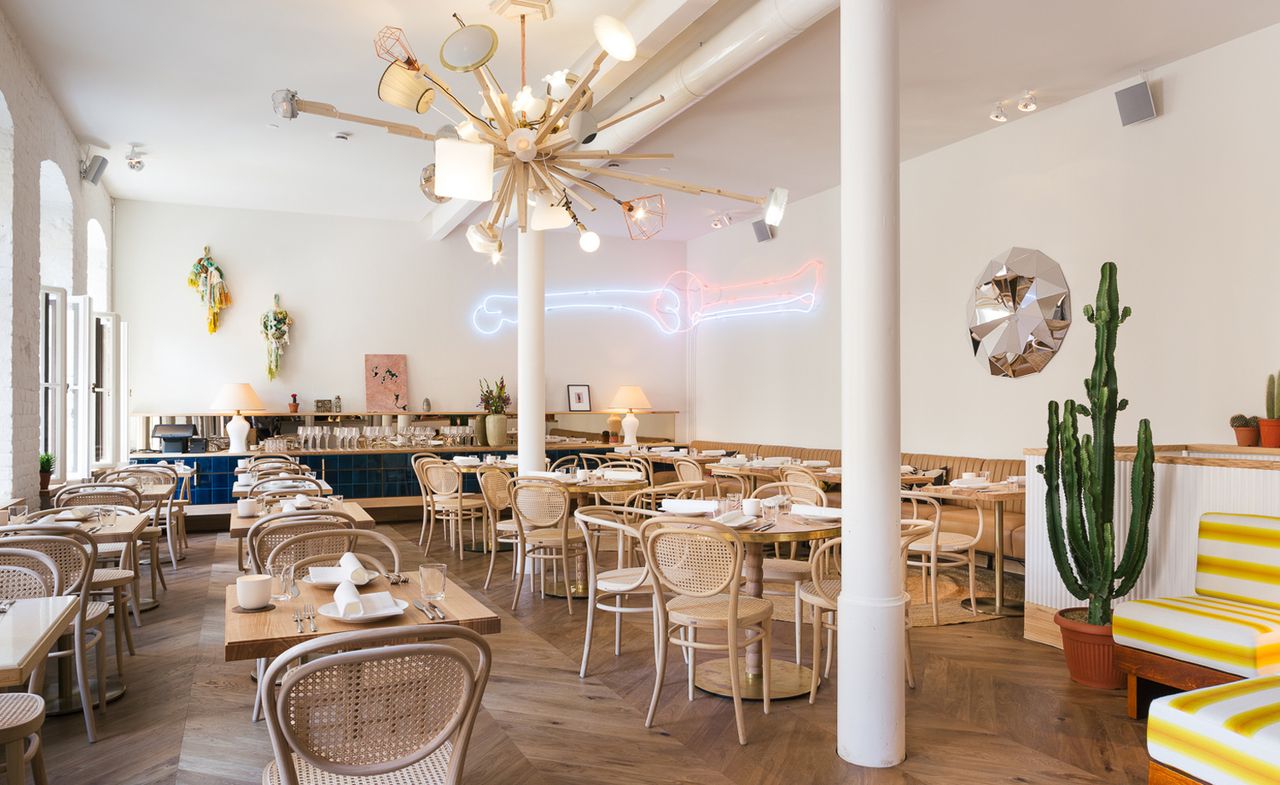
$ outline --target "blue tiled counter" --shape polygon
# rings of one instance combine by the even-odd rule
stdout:
[[[417,498],[420,493],[415,475],[410,465],[412,455],[430,451],[448,459],[460,455],[472,455],[480,458],[495,451],[463,447],[444,449],[364,452],[320,451],[289,451],[330,484],[336,493],[354,500],[412,496]],[[197,467],[191,491],[191,504],[196,505],[233,504],[232,488],[236,480],[235,470],[244,453],[185,453],[181,454],[135,453],[129,457],[141,463],[171,462],[178,458]],[[610,447],[587,445],[558,445],[547,447],[547,456],[553,461],[566,455],[585,453],[603,454],[609,451]],[[474,474],[464,475],[467,492],[478,492],[479,488]],[[502,454],[515,453],[513,447],[496,451]]]

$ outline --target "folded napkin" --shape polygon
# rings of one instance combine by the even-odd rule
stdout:
[[[912,474],[916,472],[915,468],[909,465],[900,465],[900,472],[904,474]]]
[[[626,481],[639,480],[643,479],[643,473],[637,470],[621,469],[605,469],[603,475],[604,479],[615,481]]]
[[[736,528],[744,526],[757,520],[756,518],[749,516],[737,509],[716,517],[712,520],[731,528]]]
[[[657,453],[672,452],[676,449],[674,446],[656,446],[651,448],[653,452]]]
[[[761,502],[763,507],[779,507],[788,501],[788,496],[780,494],[762,499]]]
[[[763,458],[763,463],[768,466],[780,466],[789,464],[792,460],[786,456],[773,456]]]
[[[791,510],[792,515],[801,517],[832,520],[841,518],[841,510],[837,508],[828,508],[805,504],[793,504]]]
[[[830,467],[828,470],[829,473],[836,475],[842,475],[842,467]]]
[[[395,601],[389,592],[375,592],[365,595],[361,595],[350,581],[344,581],[337,589],[334,594],[335,605],[341,618],[358,618],[364,615],[380,613],[397,608]]]
[[[803,466],[811,468],[824,468],[830,466],[830,462],[826,460],[805,460],[801,462]]]
[[[717,502],[713,500],[691,499],[664,499],[661,504],[664,512],[676,514],[711,513],[717,509]]]
[[[727,454],[727,450],[717,449],[711,449],[709,450],[702,450],[701,453],[702,455],[710,457],[722,457]]]
[[[376,575],[365,568],[363,564],[355,554],[348,552],[341,556],[336,567],[310,567],[308,576],[313,583],[336,583],[349,582],[356,586],[366,585]]]
[[[523,477],[528,477],[559,480],[565,480],[567,476],[560,473],[549,471],[533,471],[529,472],[525,472],[520,475]]]
[[[64,510],[58,513],[54,517],[54,521],[83,521],[89,519],[94,512],[87,508],[74,508],[72,509]]]
[[[621,454],[628,454],[638,449],[629,445],[618,445],[614,447],[614,452]]]
[[[293,500],[295,506],[299,509],[304,509],[313,506],[315,500],[304,494],[296,494]]]
[[[721,459],[720,463],[731,466],[747,466],[748,460],[744,457],[735,456],[731,457],[725,457]]]
[[[514,463],[518,463],[518,455],[510,454],[505,456],[506,462],[516,464]]]
[[[454,463],[461,466],[474,466],[479,465],[482,461],[478,458],[473,456],[456,456],[452,459]]]

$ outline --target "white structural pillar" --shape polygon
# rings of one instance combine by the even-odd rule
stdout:
[[[843,584],[839,602],[837,726],[838,755],[850,762],[865,767],[891,767],[903,761],[905,753],[904,593],[898,545],[900,415],[898,49],[896,0],[842,0],[840,22],[841,282],[842,458],[844,468]]]
[[[518,334],[517,339],[517,399],[519,472],[545,471],[545,294],[544,237],[542,231],[520,230],[518,234],[517,253]]]

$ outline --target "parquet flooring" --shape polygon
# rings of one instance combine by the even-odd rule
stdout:
[[[562,599],[524,595],[518,613],[510,614],[511,586],[502,556],[490,591],[481,592],[486,560],[470,553],[464,562],[450,560],[451,576],[490,604],[502,617],[503,633],[489,637],[496,659],[474,736],[465,781],[490,785],[573,785],[620,784],[775,785],[847,783],[858,785],[1078,784],[1145,782],[1144,724],[1126,719],[1123,693],[1098,692],[1070,684],[1057,651],[1020,639],[1021,619],[912,630],[918,688],[908,692],[908,759],[892,770],[865,770],[845,764],[835,753],[835,683],[826,684],[813,707],[805,699],[776,702],[767,718],[756,704],[746,704],[749,746],[736,744],[731,703],[705,694],[686,702],[683,666],[673,654],[654,730],[642,727],[653,678],[647,621],[636,618],[624,624],[624,656],[612,656],[612,619],[602,613],[588,679],[577,678],[586,608],[579,601],[571,618]],[[234,547],[225,535],[194,535],[190,557],[168,576],[170,589],[136,632],[139,653],[126,662],[128,693],[99,718],[100,742],[87,745],[80,715],[49,719],[44,731],[50,782],[71,785],[235,785],[258,783],[271,751],[264,724],[248,722],[253,690],[249,664],[222,661],[223,589],[236,576]],[[379,526],[402,542],[411,565],[418,563],[415,525]],[[790,655],[790,627],[779,624],[775,635],[780,656]]]

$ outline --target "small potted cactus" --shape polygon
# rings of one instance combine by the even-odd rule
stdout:
[[[291,401],[287,405],[290,413],[297,413],[299,410],[299,403],[297,397],[296,393],[291,395]]]
[[[1237,446],[1246,447],[1254,447],[1259,445],[1259,418],[1255,416],[1248,416],[1241,414],[1235,414],[1230,419],[1230,424],[1235,433]]]
[[[1280,448],[1280,391],[1278,387],[1276,374],[1270,374],[1267,379],[1266,394],[1266,417],[1259,421],[1260,446],[1270,448]]]

